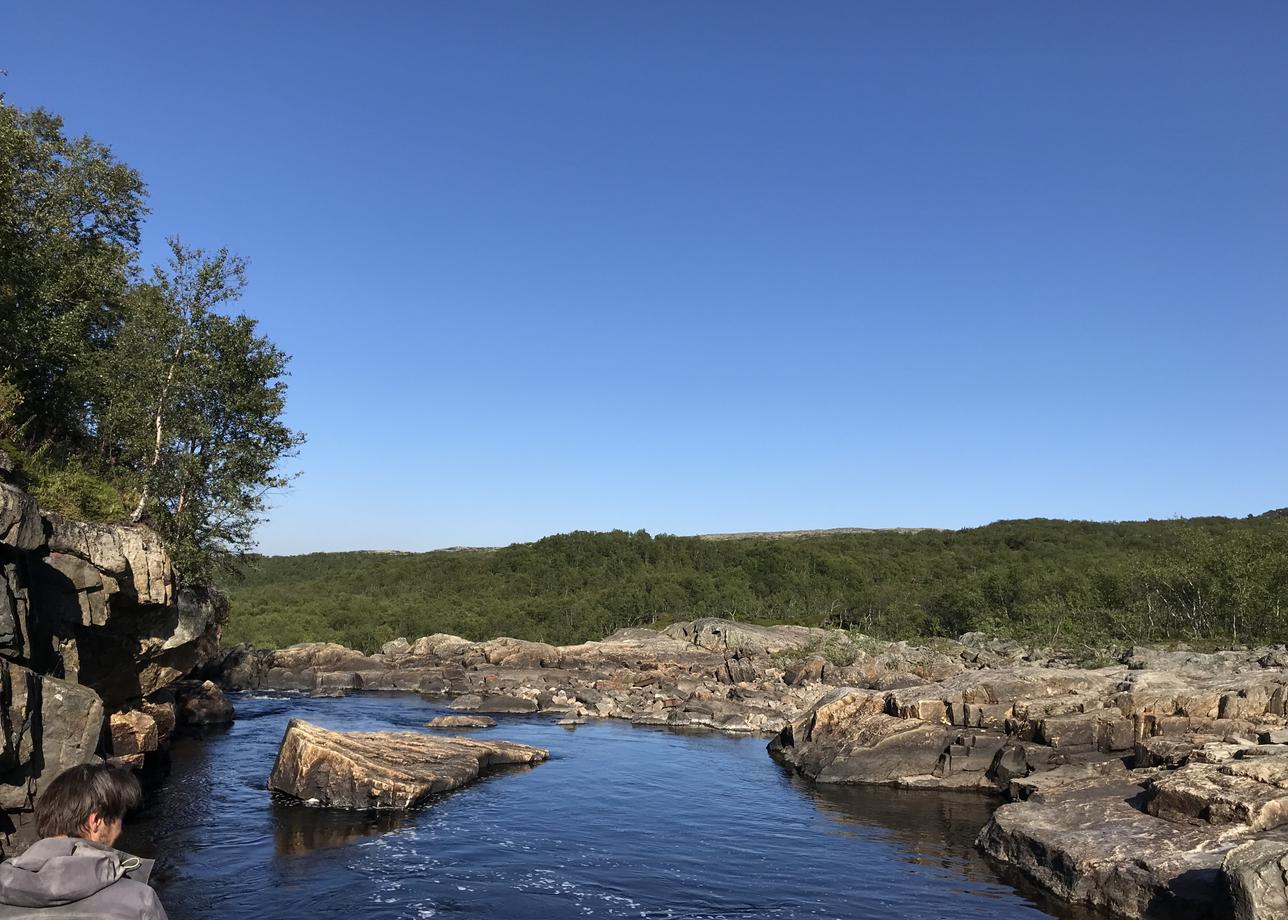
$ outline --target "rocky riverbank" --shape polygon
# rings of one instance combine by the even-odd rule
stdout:
[[[238,689],[269,688],[333,695],[359,690],[406,690],[447,697],[459,711],[557,714],[566,719],[619,718],[642,724],[772,735],[770,754],[818,783],[884,783],[908,788],[969,789],[1009,798],[979,835],[980,847],[1067,900],[1092,904],[1122,916],[1269,917],[1288,897],[1288,651],[1281,647],[1209,654],[1141,648],[1127,650],[1111,665],[1084,669],[1064,655],[973,635],[920,647],[801,627],[759,627],[705,618],[661,630],[629,629],[597,642],[558,647],[505,638],[478,643],[445,634],[391,642],[373,656],[323,642],[268,652],[231,650],[217,670],[224,685]]]
[[[231,718],[231,710],[218,687],[183,681],[190,670],[219,659],[219,632],[226,615],[226,603],[214,592],[178,587],[172,565],[156,534],[146,527],[87,524],[44,513],[30,496],[5,480],[10,466],[0,454],[0,855],[13,855],[32,840],[32,806],[44,783],[64,769],[103,756],[140,770],[160,766],[171,737],[180,725]]]

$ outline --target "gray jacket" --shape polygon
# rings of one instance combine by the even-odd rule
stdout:
[[[145,883],[153,863],[80,838],[59,837],[42,839],[18,856],[0,864],[0,920],[27,918],[35,920],[166,920],[166,915],[154,890]]]

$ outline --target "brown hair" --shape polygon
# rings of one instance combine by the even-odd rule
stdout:
[[[139,806],[142,800],[142,791],[138,780],[129,771],[106,764],[82,764],[66,770],[50,782],[41,793],[35,805],[36,831],[41,838],[59,836],[78,837],[82,835],[92,813],[109,822],[125,817],[127,812]]]

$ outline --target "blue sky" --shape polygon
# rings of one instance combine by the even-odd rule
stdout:
[[[1258,513],[1288,501],[1288,3],[463,2],[448,3],[4,3],[0,55],[8,101],[56,110],[142,172],[151,194],[144,255],[157,260],[167,234],[246,255],[252,284],[242,305],[293,358],[289,422],[310,435],[294,466],[303,474],[259,534],[265,552],[501,544],[579,528],[684,533],[861,526],[969,526],[1009,517],[1129,518]]]

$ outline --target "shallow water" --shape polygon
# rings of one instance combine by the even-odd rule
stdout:
[[[262,695],[235,698],[239,720],[226,732],[201,740],[178,740],[172,751],[172,775],[129,828],[120,846],[160,860],[155,880],[172,920],[203,918],[521,918],[632,917],[659,920],[717,920],[721,918],[997,918],[1086,917],[1024,894],[1002,881],[972,844],[992,805],[981,796],[869,788],[818,788],[791,775],[766,756],[764,739],[681,733],[601,721],[569,729],[541,716],[502,716],[486,734],[549,748],[552,758],[538,767],[506,770],[409,814],[351,814],[275,802],[264,786],[289,717],[300,716],[332,729],[411,730],[445,709],[413,695],[370,694],[341,699]]]

